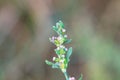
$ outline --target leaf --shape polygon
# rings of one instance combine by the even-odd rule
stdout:
[[[52,65],[52,68],[59,68],[59,63],[56,63]]]
[[[64,25],[62,21],[60,19],[59,23],[62,28],[64,28]]]
[[[64,49],[60,49],[60,54],[65,54],[65,50]]]
[[[55,26],[53,26],[53,29],[56,33],[58,30],[59,29]]]
[[[57,22],[56,25],[57,28],[61,28],[60,22]]]
[[[45,60],[45,63],[49,65],[52,65],[55,64],[47,60]]]
[[[64,43],[66,44],[71,42],[73,40],[71,39],[67,39]]]
[[[60,41],[58,40],[54,40],[54,44],[57,46],[61,45],[60,44]]]
[[[68,50],[66,55],[67,61],[68,62],[71,60],[69,59],[72,53],[72,48],[71,46]]]
[[[63,49],[58,49],[60,50],[54,49],[54,50],[58,56],[59,55],[65,54],[65,50]]]
[[[53,63],[47,60],[45,60],[45,63],[51,66],[53,67],[51,68],[59,68],[59,67],[58,63]]]
[[[58,56],[59,54],[59,50],[55,49],[53,50],[55,51]]]
[[[83,80],[83,76],[82,73],[79,79],[79,80]]]

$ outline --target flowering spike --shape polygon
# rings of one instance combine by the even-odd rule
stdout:
[[[47,64],[51,66],[53,67],[51,68],[58,68],[63,72],[66,79],[67,80],[75,80],[75,78],[73,77],[69,77],[67,73],[68,64],[70,60],[70,57],[72,53],[72,47],[68,48],[67,49],[64,45],[64,43],[68,43],[71,42],[71,39],[67,39],[67,35],[65,34],[66,30],[64,29],[64,25],[62,21],[60,21],[55,24],[57,25],[52,27],[54,31],[59,35],[56,37],[53,36],[52,38],[49,38],[50,42],[51,42],[58,48],[54,49],[54,50],[57,55],[57,57],[53,57],[53,62],[51,62],[47,60],[45,61],[46,63]]]

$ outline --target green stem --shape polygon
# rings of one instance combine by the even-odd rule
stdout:
[[[70,80],[69,79],[67,72],[63,72],[66,79],[66,80]]]

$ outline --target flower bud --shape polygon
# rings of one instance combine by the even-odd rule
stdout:
[[[53,61],[55,61],[56,57],[53,57]]]
[[[70,77],[69,80],[75,80],[75,78],[74,77]]]
[[[66,32],[66,30],[64,29],[62,29],[62,32]]]
[[[67,35],[64,35],[65,38],[67,38]]]

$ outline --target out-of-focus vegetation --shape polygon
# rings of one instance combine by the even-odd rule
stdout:
[[[78,79],[81,72],[83,75],[83,80],[120,80],[120,43],[120,0],[0,0],[0,80],[64,80],[64,76],[60,71],[52,69],[45,64],[45,59],[51,60],[51,56],[55,56],[53,49],[56,47],[50,44],[48,38],[53,34],[52,28],[53,24],[57,22],[58,20],[62,20],[65,24],[67,31],[68,37],[73,38],[72,42],[69,46],[73,46],[73,52],[69,66],[68,72],[69,72],[71,76],[75,76]]]

